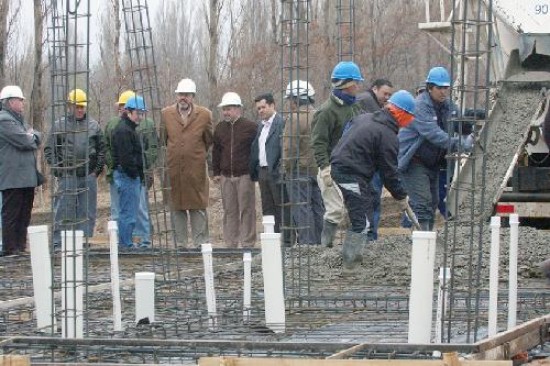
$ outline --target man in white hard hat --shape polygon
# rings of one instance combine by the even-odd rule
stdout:
[[[291,215],[297,226],[298,244],[317,245],[321,243],[321,234],[323,227],[323,217],[325,210],[319,186],[317,182],[317,168],[311,147],[311,125],[315,111],[313,107],[315,92],[311,84],[304,80],[294,80],[288,84],[285,93],[285,98],[288,102],[291,113],[285,124],[283,135],[283,164],[287,182],[287,190],[291,204]]]
[[[23,119],[24,99],[23,94],[19,86],[10,85],[4,87],[0,92],[0,100],[2,107],[0,114],[0,189],[3,198],[2,211],[2,220],[3,226],[2,237],[3,245],[1,255],[3,256],[20,254],[25,251],[27,238],[27,231],[30,221],[34,198],[34,188],[42,183],[42,176],[38,173],[36,165],[36,152],[40,144],[40,134],[31,128]]]
[[[222,109],[223,120],[215,127],[212,156],[213,174],[213,180],[220,183],[223,209],[223,235],[226,246],[232,248],[244,247],[249,248],[255,245],[256,237],[255,186],[249,175],[249,163],[251,146],[256,134],[257,124],[247,119],[242,116],[242,104],[240,96],[233,92],[228,92],[223,95],[221,102],[218,107]]]
[[[209,180],[207,172],[207,161],[208,151],[212,143],[213,131],[212,114],[210,110],[194,103],[194,98],[196,94],[196,85],[191,79],[185,78],[179,82],[175,91],[177,102],[162,109],[161,138],[165,141],[167,148],[167,163],[169,179],[171,190],[171,200],[177,245],[187,246],[188,238],[188,222],[190,222],[194,246],[208,242],[209,238],[207,210],[209,195]]]
[[[82,230],[85,236],[89,238],[93,236],[95,226],[97,210],[97,178],[102,173],[105,163],[106,148],[103,132],[98,122],[87,115],[87,93],[81,89],[72,89],[67,96],[67,115],[56,120],[48,136],[44,150],[44,154],[53,174],[57,180],[57,190],[54,197],[54,223],[53,242],[54,248],[59,248],[61,244],[61,231]]]

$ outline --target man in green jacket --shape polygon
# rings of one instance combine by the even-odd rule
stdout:
[[[311,143],[315,160],[319,170],[317,179],[321,192],[326,210],[324,216],[323,229],[321,235],[321,244],[328,247],[332,246],[338,225],[344,217],[345,212],[341,192],[332,180],[330,168],[330,154],[340,139],[345,124],[360,113],[360,107],[355,103],[359,88],[358,83],[363,80],[359,67],[352,61],[342,61],[336,65],[332,73],[331,80],[333,89],[330,96],[313,116]]]
[[[150,247],[151,243],[151,228],[148,207],[148,189],[152,186],[153,178],[153,168],[157,158],[158,150],[158,135],[153,121],[149,118],[145,118],[136,129],[142,145],[145,180],[142,185],[137,220],[133,235],[138,240],[137,245],[140,247]],[[116,104],[118,115],[112,118],[107,124],[105,128],[105,133],[107,149],[106,157],[107,163],[107,179],[110,185],[111,209],[111,220],[117,221],[119,213],[119,195],[113,177],[113,173],[114,169],[112,155],[112,136],[113,132],[119,123],[121,114],[128,99],[136,95],[134,91],[130,90],[126,90],[120,94],[119,98]]]

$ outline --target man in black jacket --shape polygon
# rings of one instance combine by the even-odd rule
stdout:
[[[141,96],[136,95],[129,98],[125,105],[125,110],[121,117],[121,121],[114,130],[112,137],[112,157],[114,170],[113,175],[114,180],[119,196],[119,215],[117,220],[119,236],[119,245],[123,248],[133,248],[132,234],[137,220],[137,216],[140,199],[141,183],[144,179],[142,153],[142,149],[139,136],[135,129],[143,118],[146,110],[144,100]]]
[[[411,123],[414,118],[414,99],[409,92],[402,90],[394,94],[384,108],[372,114],[361,114],[355,118],[350,128],[342,137],[332,153],[331,158],[331,175],[342,191],[345,206],[348,211],[351,223],[351,229],[347,232],[343,247],[343,263],[346,270],[352,270],[362,259],[362,250],[367,243],[372,240],[373,202],[374,196],[370,186],[373,175],[377,172],[381,174],[385,186],[398,202],[402,210],[407,209],[408,205],[407,195],[398,178],[397,165],[398,144],[397,133],[400,127],[404,127]]]

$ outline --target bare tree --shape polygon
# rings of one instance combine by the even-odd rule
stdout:
[[[209,16],[207,20],[208,24],[209,42],[208,69],[207,67],[208,83],[208,88],[210,99],[209,108],[215,115],[216,113],[215,100],[214,99],[217,94],[218,80],[218,73],[219,27],[219,21],[221,12],[223,5],[223,1],[217,0],[209,0]]]
[[[31,124],[40,130],[44,130],[44,99],[42,81],[43,83],[43,73],[44,69],[43,60],[44,34],[44,22],[46,7],[42,0],[34,0],[33,3],[34,25],[34,61],[32,86],[31,97]]]
[[[10,0],[0,0],[0,85],[5,85],[5,74],[6,76],[5,68],[6,52],[8,41],[9,30],[8,29],[8,16],[10,8]]]

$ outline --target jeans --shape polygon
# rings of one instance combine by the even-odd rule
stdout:
[[[321,234],[323,227],[323,217],[325,210],[320,190],[315,176],[304,174],[294,174],[292,178],[287,184],[287,189],[291,204],[291,214],[294,222],[297,226],[298,243],[303,244],[313,244],[317,245],[321,243]]]
[[[439,168],[431,169],[418,162],[411,162],[408,168],[401,176],[401,181],[410,199],[410,205],[416,215],[421,226],[424,226],[423,230],[427,229],[432,231],[435,220],[434,216],[439,202]]]
[[[1,212],[2,204],[2,195],[0,191],[0,210]],[[2,243],[1,234],[0,236],[0,253],[2,250]],[[1,233],[2,225],[1,214],[0,217],[0,233]]]
[[[113,175],[119,196],[119,216],[117,221],[119,237],[119,245],[129,247],[133,246],[132,235],[136,224],[139,206],[141,185],[139,177],[133,178],[130,177],[120,169],[116,169]]]
[[[142,182],[140,190],[140,199],[136,224],[134,229],[133,236],[139,237],[140,241],[139,244],[151,244],[151,229],[148,202],[148,191],[146,186]],[[110,185],[110,195],[111,207],[110,205],[111,220],[118,221],[119,211],[119,194],[113,178],[113,181]]]
[[[447,168],[443,168],[439,170],[439,196],[438,209],[442,216],[445,218],[447,217],[446,198],[447,190]]]
[[[383,181],[382,177],[378,171],[373,176],[371,181],[371,185],[373,190],[373,214],[372,229],[372,233],[374,240],[378,239],[378,228],[381,216],[381,198],[383,187]]]
[[[86,237],[92,237],[94,232],[97,210],[97,177],[93,174],[86,177],[69,176],[57,178],[58,187],[54,199],[54,233],[53,242],[55,247],[61,244],[61,239],[60,232],[66,230],[82,230]]]

